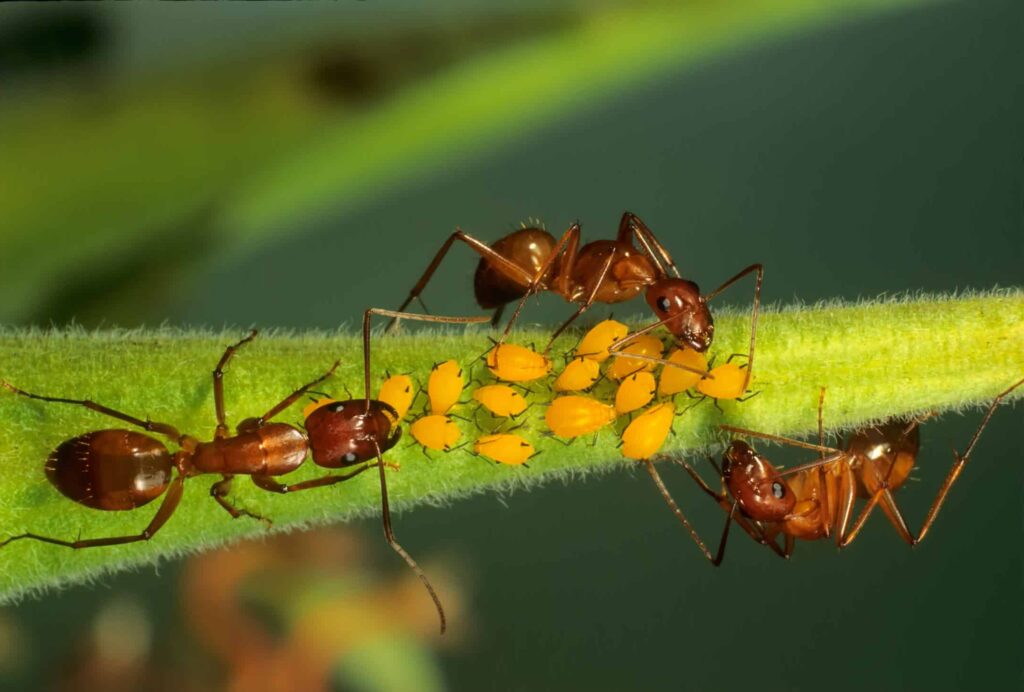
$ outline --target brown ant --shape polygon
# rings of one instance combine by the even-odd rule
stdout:
[[[934,412],[906,421],[891,421],[851,433],[844,450],[825,446],[822,423],[823,389],[819,398],[818,417],[819,445],[726,425],[719,426],[724,430],[738,435],[755,437],[820,452],[822,458],[781,472],[745,442],[733,440],[725,451],[720,472],[726,492],[718,493],[709,488],[689,464],[681,462],[700,487],[717,501],[728,514],[715,565],[723,558],[730,522],[734,520],[754,539],[769,546],[782,557],[790,558],[797,539],[813,540],[835,536],[836,545],[841,548],[853,542],[876,506],[880,506],[891,524],[907,545],[916,546],[924,539],[995,410],[1008,395],[1024,383],[1023,378],[996,396],[987,410],[963,454],[954,451],[954,463],[938,492],[917,535],[911,533],[892,493],[903,485],[914,467],[919,449],[919,423],[934,416]],[[868,500],[851,524],[855,500],[858,496]],[[781,550],[774,539],[780,534],[785,535],[785,548]]]
[[[506,304],[519,299],[499,344],[507,337],[530,295],[543,291],[551,291],[578,305],[576,312],[554,331],[545,350],[545,355],[554,341],[566,328],[596,302],[612,304],[630,300],[646,289],[645,299],[659,320],[618,342],[618,348],[639,335],[664,324],[677,340],[699,352],[705,352],[713,341],[714,325],[707,303],[745,275],[756,272],[749,361],[752,368],[763,268],[761,264],[751,264],[710,293],[702,295],[696,283],[682,279],[669,253],[643,221],[627,211],[621,218],[616,239],[592,241],[580,247],[581,231],[578,222],[571,225],[558,241],[546,230],[535,227],[521,228],[499,239],[490,245],[457,229],[443,244],[398,310],[405,310],[414,299],[422,302],[420,295],[454,242],[462,241],[482,257],[477,266],[474,282],[476,300],[483,310],[494,309],[492,325],[499,323]],[[390,329],[398,319],[392,319]]]
[[[220,474],[222,478],[211,486],[210,494],[232,517],[247,516],[263,518],[232,505],[226,498],[234,475],[251,475],[255,481],[293,471],[303,463],[308,450],[306,434],[289,424],[270,422],[275,416],[298,400],[307,390],[328,378],[338,365],[337,361],[325,374],[295,391],[260,417],[246,419],[239,424],[237,435],[229,436],[226,422],[223,393],[223,371],[237,350],[256,337],[254,329],[247,337],[227,348],[213,372],[214,395],[217,423],[214,439],[208,443],[181,433],[172,425],[141,419],[91,401],[44,396],[24,391],[3,380],[0,385],[21,396],[41,401],[78,405],[168,438],[180,447],[173,456],[162,442],[146,434],[125,429],[107,429],[88,432],[65,441],[50,454],[45,466],[48,479],[66,497],[87,507],[108,511],[133,510],[164,494],[164,499],[149,525],[139,534],[69,541],[38,535],[30,532],[10,537],[0,543],[0,548],[16,540],[31,539],[75,549],[124,544],[151,539],[177,509],[186,478],[204,474]],[[172,470],[178,471],[172,481]]]

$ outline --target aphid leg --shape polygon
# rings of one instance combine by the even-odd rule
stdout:
[[[183,436],[173,425],[148,420],[144,421],[140,419],[89,400],[79,400],[44,396],[31,393],[20,389],[5,381],[0,381],[0,385],[21,396],[42,401],[56,403],[63,403],[82,406],[90,410],[130,423],[148,431],[163,435],[179,443]]]
[[[420,295],[456,239],[463,242],[498,269],[514,280],[518,280],[528,285],[532,282],[533,278],[528,272],[490,247],[485,243],[465,233],[460,229],[456,229],[443,244],[419,280],[414,286],[406,299],[400,306],[396,314],[389,314],[392,318],[384,332],[390,332],[401,318],[410,317],[410,314],[404,312],[413,300],[418,300],[422,303]],[[482,321],[489,321],[493,318],[488,316]]]
[[[226,421],[223,388],[224,369],[237,351],[256,337],[258,333],[258,329],[252,329],[246,337],[226,348],[212,373],[216,416],[217,423],[215,435],[215,439],[222,439],[228,436],[229,431]]]
[[[429,580],[413,558],[404,549],[397,541],[392,528],[387,489],[382,456],[379,446],[374,442],[377,451],[378,465],[380,472],[382,522],[385,539],[391,547],[407,564],[421,581],[428,592],[436,607],[440,622],[440,631],[443,635],[446,630],[446,616],[441,602]]]
[[[729,279],[712,292],[704,296],[705,301],[709,302],[733,284],[750,273],[756,272],[756,277],[751,322],[751,333],[747,377],[744,385],[744,389],[748,387],[753,368],[757,325],[763,277],[763,266],[759,263],[747,267]]]
[[[182,496],[184,477],[179,474],[169,485],[161,505],[147,527],[141,533],[133,535],[70,541],[63,540],[31,533],[26,533],[10,537],[0,543],[0,548],[14,541],[28,539],[75,549],[118,545],[148,540],[154,536],[173,514],[177,507]]]
[[[687,530],[699,549],[712,564],[716,564],[714,555],[712,555],[693,527],[677,505],[664,483],[660,475],[655,468],[653,462],[649,459],[643,460],[643,462],[655,485],[672,512]]]
[[[262,425],[272,419],[282,411],[286,409],[298,400],[313,387],[330,378],[340,364],[340,361],[335,361],[333,365],[325,372],[316,379],[304,385],[296,390],[264,414],[257,419],[257,425]]]
[[[222,480],[215,482],[210,489],[210,494],[213,499],[235,519],[245,516],[258,520],[265,524],[268,528],[272,526],[273,522],[267,518],[247,510],[239,508],[232,503],[227,499],[232,483],[234,476],[230,474],[222,474]]]
[[[1007,396],[1024,383],[1024,378],[1011,386],[995,397],[971,439],[963,454],[959,454],[954,449],[954,463],[930,508],[918,536],[914,541],[915,545],[923,540],[940,510],[952,486],[959,476],[968,460],[982,433],[987,426],[996,409]]]

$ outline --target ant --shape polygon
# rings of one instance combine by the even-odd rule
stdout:
[[[147,434],[125,429],[99,429],[66,440],[51,453],[44,467],[49,480],[64,496],[87,507],[108,511],[133,510],[165,495],[153,519],[140,534],[68,541],[28,532],[4,539],[0,548],[16,540],[29,539],[76,549],[149,541],[175,512],[181,499],[186,478],[204,474],[220,474],[222,478],[211,486],[210,494],[234,519],[244,515],[263,520],[260,516],[235,507],[227,498],[234,475],[250,475],[257,484],[272,482],[272,477],[292,472],[304,462],[309,446],[305,433],[291,425],[270,421],[300,398],[304,393],[332,375],[339,362],[318,378],[296,390],[260,417],[242,420],[234,436],[229,435],[224,406],[223,372],[237,350],[257,337],[257,329],[240,341],[227,347],[212,374],[217,425],[213,441],[203,442],[171,425],[138,418],[92,401],[44,396],[24,391],[3,380],[0,384],[17,395],[41,401],[77,405],[168,438],[180,447],[173,456],[162,442]],[[312,480],[295,487],[309,487],[347,480],[349,476]]]
[[[519,299],[498,345],[506,339],[530,295],[544,291],[551,291],[578,305],[577,311],[555,330],[544,351],[545,355],[557,337],[596,302],[613,304],[630,300],[646,289],[645,299],[659,320],[616,342],[619,348],[632,339],[662,325],[668,328],[676,340],[699,352],[706,352],[713,340],[714,324],[707,303],[746,275],[756,273],[750,344],[750,362],[752,366],[763,271],[762,264],[751,264],[708,294],[702,294],[696,283],[683,279],[668,252],[642,220],[626,211],[621,218],[616,239],[592,241],[580,247],[581,231],[579,223],[573,223],[558,241],[544,229],[533,227],[520,228],[489,245],[457,228],[443,244],[398,311],[403,311],[416,299],[426,308],[420,295],[454,242],[458,239],[482,256],[475,273],[474,286],[476,301],[484,310],[495,309],[490,322],[497,325],[507,304]],[[392,328],[398,320],[393,318],[387,329]]]
[[[822,423],[823,389],[819,398],[818,415],[819,445],[725,425],[719,427],[738,435],[756,437],[816,451],[823,455],[817,460],[781,472],[744,442],[734,439],[724,453],[720,474],[728,494],[713,491],[685,461],[681,463],[703,490],[715,499],[728,513],[715,565],[722,561],[730,523],[734,519],[754,539],[769,546],[779,555],[788,559],[793,551],[796,539],[813,540],[835,536],[836,545],[841,548],[853,542],[876,506],[880,506],[902,539],[910,546],[916,546],[924,539],[934,522],[952,486],[959,476],[996,409],[1008,395],[1024,383],[1023,378],[996,396],[988,408],[962,455],[954,450],[954,463],[938,492],[917,535],[913,534],[905,521],[892,493],[904,484],[914,467],[919,449],[919,425],[937,414],[932,412],[907,421],[892,420],[880,425],[859,430],[851,434],[844,450],[825,446]],[[854,503],[857,495],[868,500],[851,525]],[[781,550],[774,539],[781,533],[785,536],[785,548]]]

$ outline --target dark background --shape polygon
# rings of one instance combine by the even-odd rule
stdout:
[[[435,249],[455,225],[492,240],[532,215],[556,233],[578,218],[588,239],[610,236],[624,208],[636,212],[654,229],[686,274],[708,289],[753,260],[766,264],[765,299],[776,303],[1021,284],[1024,151],[1024,11],[1018,2],[939,4],[821,29],[749,49],[634,85],[474,161],[437,161],[429,176],[380,190],[355,210],[308,219],[257,252],[207,269],[138,321],[149,324],[262,325],[307,328],[353,323],[365,306],[397,306]],[[1022,598],[1020,409],[1000,410],[927,542],[911,551],[878,515],[843,555],[827,544],[800,544],[790,565],[739,539],[722,568],[711,569],[674,522],[642,473],[627,472],[507,497],[483,496],[440,509],[421,509],[398,518],[404,545],[456,557],[472,585],[471,632],[460,646],[441,655],[451,689],[906,689],[911,690],[1006,689],[1021,681]],[[131,591],[151,607],[159,638],[174,634],[171,564],[18,606],[11,613],[36,648],[10,682],[30,690],[75,637],[68,623],[92,613],[98,592]],[[918,526],[951,460],[950,445],[964,446],[980,415],[942,417],[924,427],[920,479],[899,496],[913,526]],[[449,314],[472,313],[470,252],[458,249],[427,291],[430,308]],[[704,533],[717,534],[721,515],[675,473],[671,482]],[[566,313],[566,306],[550,296],[528,318],[549,324]],[[370,520],[360,526],[375,540],[379,525]],[[730,293],[730,302],[748,301],[744,288]]]

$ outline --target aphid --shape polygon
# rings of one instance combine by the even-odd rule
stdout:
[[[662,397],[672,396],[693,387],[702,381],[702,376],[696,371],[707,371],[707,360],[704,354],[687,347],[679,349],[673,349],[667,358],[667,362],[686,366],[689,370],[667,365],[661,371],[658,386],[658,395]]]
[[[749,383],[747,369],[734,362],[728,362],[710,369],[710,377],[699,380],[696,384],[696,388],[701,394],[717,400],[730,400],[743,398]]]
[[[555,398],[546,410],[545,419],[550,430],[557,436],[565,438],[573,438],[594,432],[613,422],[617,416],[615,408],[589,397],[570,395]]]
[[[629,300],[645,291],[645,299],[659,320],[628,339],[664,324],[678,342],[704,353],[712,342],[714,329],[707,303],[747,274],[756,274],[752,319],[749,361],[752,369],[763,269],[759,263],[748,266],[710,293],[702,295],[696,283],[682,279],[669,254],[646,225],[632,213],[626,212],[621,218],[616,239],[594,241],[580,247],[581,233],[579,224],[575,223],[557,240],[545,230],[533,227],[520,229],[488,245],[458,229],[445,241],[399,309],[403,310],[418,298],[454,242],[462,241],[481,256],[474,279],[475,298],[483,310],[495,309],[491,324],[498,324],[506,304],[519,300],[505,330],[502,341],[506,338],[530,295],[544,291],[551,291],[578,305],[577,309],[552,335],[545,354],[559,334],[596,302],[613,304]]]
[[[27,532],[7,538],[0,546],[22,539],[31,539],[75,549],[125,544],[151,539],[175,512],[181,498],[185,479],[204,474],[218,474],[222,478],[211,486],[210,495],[233,517],[248,516],[259,519],[263,518],[234,506],[227,498],[234,475],[249,475],[257,482],[293,471],[303,463],[309,449],[306,434],[292,425],[269,422],[300,398],[305,392],[331,375],[338,363],[321,376],[292,393],[260,417],[244,419],[238,426],[238,433],[231,437],[226,421],[223,391],[223,372],[237,350],[256,337],[254,329],[246,338],[226,348],[213,373],[213,386],[217,424],[214,439],[208,442],[180,433],[173,425],[144,420],[91,401],[43,396],[24,391],[6,382],[1,384],[15,394],[40,401],[77,405],[166,437],[179,446],[179,450],[172,455],[163,443],[147,434],[126,429],[106,429],[88,432],[63,442],[50,455],[45,466],[47,478],[66,497],[87,507],[109,511],[131,510],[144,505],[163,495],[164,499],[150,522],[140,534],[68,541]],[[330,478],[332,483],[347,479],[353,475]]]
[[[501,417],[515,417],[527,409],[527,402],[523,396],[507,385],[498,384],[478,387],[473,391],[473,398],[492,414]]]
[[[642,335],[631,342],[622,349],[621,354],[617,352],[614,359],[607,369],[607,374],[611,379],[620,380],[636,372],[654,370],[663,352],[663,345],[660,339],[651,335]],[[630,357],[640,355],[642,358]]]
[[[486,355],[486,363],[488,368],[497,379],[512,382],[522,382],[535,380],[547,375],[551,369],[551,361],[546,357],[528,348],[512,344],[498,344]]]
[[[670,401],[654,406],[635,418],[622,433],[622,454],[627,458],[637,460],[648,460],[658,452],[671,431],[672,423],[675,415],[674,406]]]
[[[535,454],[535,448],[521,436],[509,433],[484,435],[474,442],[474,452],[496,462],[509,465],[523,465]]]
[[[400,420],[404,418],[413,401],[415,394],[413,382],[409,375],[396,375],[390,377],[383,382],[378,393],[378,400],[391,405]]]
[[[639,409],[647,405],[654,397],[656,389],[655,377],[649,372],[638,372],[625,378],[618,387],[615,398],[615,408],[619,415],[623,415]]]
[[[558,392],[573,391],[583,391],[591,387],[600,378],[600,366],[598,361],[582,357],[577,357],[570,361],[554,383],[554,390]]]
[[[903,485],[914,466],[919,447],[919,424],[934,413],[907,421],[894,421],[861,430],[851,435],[844,450],[728,426],[721,428],[738,435],[762,438],[789,445],[818,451],[822,456],[818,460],[780,472],[745,442],[734,440],[725,451],[721,473],[727,493],[714,493],[689,466],[690,475],[729,512],[730,519],[742,517],[748,520],[747,533],[787,558],[792,554],[796,539],[812,540],[834,536],[838,547],[845,547],[855,540],[875,506],[880,506],[891,524],[908,546],[920,543],[931,528],[953,484],[961,473],[982,433],[1000,403],[1024,381],[1020,380],[994,398],[962,455],[954,450],[954,463],[935,498],[919,532],[915,536],[908,527],[892,493]],[[868,499],[856,517],[851,521],[856,496]],[[824,391],[819,402],[819,442],[823,439],[821,419]],[[785,548],[780,550],[774,540],[780,534],[785,535]],[[729,520],[719,552],[723,553]]]
[[[431,413],[442,415],[447,414],[452,407],[457,403],[462,394],[464,383],[463,373],[461,368],[455,360],[449,360],[442,363],[435,365],[428,380],[428,395]]]
[[[432,414],[417,419],[410,425],[410,432],[419,444],[429,449],[439,451],[450,451],[457,443],[461,435],[460,429],[450,418],[444,415]]]
[[[600,322],[587,332],[576,348],[576,356],[599,363],[605,361],[610,355],[608,349],[611,345],[627,336],[629,327],[614,320],[609,319]]]

